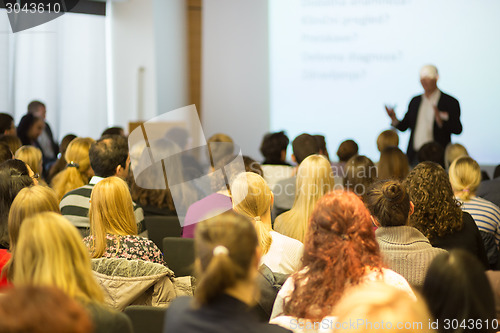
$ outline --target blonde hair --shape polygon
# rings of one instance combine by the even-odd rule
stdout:
[[[78,188],[87,184],[89,180],[88,177],[90,166],[89,152],[90,146],[96,141],[91,138],[76,138],[70,142],[65,153],[65,158],[67,165],[64,170],[55,175],[51,183],[52,187],[55,191],[59,200],[68,192],[74,189]]]
[[[386,330],[396,330],[399,332],[435,332],[429,325],[429,320],[432,319],[426,304],[422,298],[418,298],[416,301],[405,292],[401,290],[380,282],[372,282],[353,287],[346,291],[343,298],[338,303],[333,311],[337,318],[334,332],[345,332],[346,330],[353,333],[358,332],[378,332]],[[359,323],[351,327],[349,321]]]
[[[12,282],[17,285],[54,286],[62,290],[69,296],[82,302],[103,301],[103,295],[102,290],[95,280],[91,268],[90,259],[87,251],[76,228],[64,217],[54,212],[44,212],[28,218],[22,223],[16,250],[13,254],[13,277]]]
[[[234,211],[243,215],[251,218],[256,229],[257,234],[262,251],[262,254],[266,254],[269,250],[272,242],[272,238],[270,232],[272,230],[271,223],[266,224],[261,219],[271,208],[273,195],[266,182],[260,175],[252,172],[245,172],[238,175],[232,183],[231,188],[233,207]]]
[[[35,174],[41,175],[42,171],[41,166],[42,168],[42,153],[40,149],[36,147],[29,145],[24,145],[19,148],[15,153],[15,158],[20,160],[26,163],[31,169]]]
[[[318,200],[326,193],[334,189],[334,180],[330,163],[326,158],[320,155],[310,155],[300,165],[297,174],[295,200],[291,210],[278,216],[275,221],[275,230],[285,235],[297,239],[303,243],[311,214]]]
[[[475,195],[481,181],[481,172],[479,164],[474,160],[467,156],[463,156],[454,160],[449,169],[449,174],[450,182],[455,193],[458,197],[464,201],[467,201]]]
[[[121,178],[114,176],[103,179],[94,186],[91,195],[91,202],[89,211],[90,227],[90,234],[92,237],[92,247],[91,256],[94,258],[102,257],[107,247],[106,234],[123,235],[137,235],[138,231],[133,209],[133,204],[128,186]]]
[[[452,162],[459,157],[464,156],[469,156],[468,152],[464,146],[458,143],[453,144],[451,143],[446,146],[445,153],[445,166],[447,170],[448,170]]]
[[[47,187],[38,185],[24,188],[19,192],[13,201],[9,212],[8,225],[10,244],[10,251],[14,252],[19,235],[19,231],[22,223],[27,218],[42,212],[51,212],[60,213],[59,202],[54,191]]]
[[[210,156],[211,164],[214,167],[224,158],[233,154],[234,150],[234,144],[232,138],[225,134],[221,133],[218,133],[211,136],[207,141],[208,148]]]
[[[380,152],[382,152],[385,148],[390,147],[398,147],[399,143],[399,137],[397,133],[393,130],[386,130],[382,132],[378,135],[377,142],[377,147]]]

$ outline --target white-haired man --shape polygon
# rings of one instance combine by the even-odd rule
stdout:
[[[416,164],[416,155],[419,149],[427,142],[434,141],[445,147],[451,142],[451,134],[460,134],[462,131],[462,125],[460,121],[460,106],[457,99],[439,90],[437,84],[439,77],[437,68],[432,65],[425,65],[420,71],[420,81],[424,90],[424,94],[413,97],[410,102],[407,113],[400,122],[397,118],[393,108],[386,106],[386,111],[392,121],[392,126],[401,131],[405,131],[410,127],[411,133],[407,153],[408,158],[412,164]]]

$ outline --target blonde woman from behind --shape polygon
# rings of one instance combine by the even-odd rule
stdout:
[[[90,223],[90,235],[83,240],[89,250],[92,258],[115,258],[138,259],[152,262],[160,264],[164,264],[163,255],[154,242],[148,239],[137,235],[138,231],[133,209],[133,205],[131,196],[128,185],[119,177],[114,176],[105,178],[96,184],[93,189],[91,194],[89,215]]]
[[[90,165],[89,152],[90,147],[95,141],[90,138],[75,138],[69,144],[65,153],[65,159],[67,164],[64,170],[55,175],[51,183],[52,187],[56,192],[59,202],[65,194],[70,191],[85,185],[88,184],[89,180],[93,175],[93,171]]]
[[[324,157],[320,155],[312,155],[304,159],[300,165],[297,174],[295,200],[291,210],[278,216],[275,221],[275,230],[284,235],[298,240],[303,243],[311,214],[317,201],[326,193],[334,189],[334,179],[330,162]]]
[[[59,288],[70,297],[76,300],[88,310],[95,326],[95,333],[115,333],[132,332],[130,320],[123,314],[112,311],[102,304],[103,298],[102,290],[95,280],[92,272],[88,253],[81,241],[81,236],[75,227],[67,220],[59,214],[51,212],[44,212],[28,218],[21,225],[18,242],[13,258],[13,282],[15,286],[31,285],[36,286],[51,286]]]
[[[451,164],[449,170],[449,177],[455,196],[462,204],[461,206],[462,210],[470,214],[474,220],[480,232],[487,254],[490,268],[497,270],[499,262],[499,252],[498,248],[500,243],[500,208],[491,202],[477,196],[476,193],[481,181],[481,172],[479,164],[474,160],[467,156],[462,156],[454,160]]]
[[[42,152],[39,148],[30,145],[26,145],[21,147],[14,153],[14,158],[25,162],[28,167],[32,170],[34,174],[34,178],[35,178],[43,185],[47,184],[40,178],[42,174],[42,161],[43,157]]]
[[[251,172],[240,173],[233,182],[231,187],[234,211],[250,218],[255,226],[260,245],[262,252],[261,264],[265,264],[274,272],[289,274],[298,270],[301,266],[301,261],[304,247],[301,242],[272,230],[271,223],[271,213],[274,197],[265,180],[260,176]]]

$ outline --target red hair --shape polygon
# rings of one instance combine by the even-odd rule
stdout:
[[[294,275],[294,290],[284,307],[285,314],[301,318],[313,320],[320,320],[328,315],[332,315],[332,310],[341,297],[347,285],[356,285],[360,283],[368,270],[375,270],[381,272],[382,260],[371,223],[370,214],[360,198],[353,192],[335,191],[327,194],[319,200],[311,216],[308,233],[306,236],[303,263],[305,270]]]

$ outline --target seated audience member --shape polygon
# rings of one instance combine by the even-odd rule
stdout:
[[[13,201],[21,189],[35,184],[35,183],[32,177],[33,175],[28,168],[24,162],[14,159],[3,162],[0,166],[0,249],[9,250],[9,244],[8,221],[9,211]]]
[[[285,133],[283,131],[279,132],[266,134],[263,139],[260,148],[260,152],[264,157],[264,161],[262,164],[262,168],[265,173],[265,179],[271,189],[274,190],[274,187],[279,181],[293,177],[293,168],[286,161],[286,153],[289,140]]]
[[[419,332],[424,333],[430,333],[435,331],[429,326],[429,321],[432,317],[424,300],[420,298],[416,301],[406,293],[398,289],[382,283],[375,283],[358,286],[346,291],[345,295],[339,302],[333,312],[338,315],[334,322],[343,323],[356,322],[357,324],[352,328],[344,326],[335,326],[334,332],[365,333],[372,333],[390,330],[409,333]]]
[[[77,138],[77,136],[73,134],[68,134],[61,140],[60,149],[60,153],[58,154],[58,158],[54,164],[51,167],[48,173],[47,180],[48,183],[51,183],[52,179],[60,172],[66,168],[67,164],[65,157],[65,153],[70,142],[76,138]]]
[[[197,190],[188,183],[185,183],[183,171],[184,165],[178,154],[182,151],[172,140],[162,139],[151,142],[150,146],[157,156],[168,156],[167,182],[164,181],[165,175],[162,161],[152,164],[149,155],[149,151],[145,150],[139,160],[138,168],[133,168],[140,173],[130,178],[132,199],[141,205],[145,215],[177,215],[175,204],[183,206],[178,208],[180,214],[185,215],[188,205],[196,201],[198,197]],[[181,187],[179,185],[172,188],[168,185],[175,185],[182,184]],[[178,200],[175,203],[174,198]]]
[[[240,169],[239,163],[231,163],[237,156],[227,156],[223,159],[218,161],[214,168],[212,166],[211,182],[210,186],[217,193],[213,193],[190,205],[184,220],[184,224],[182,238],[194,238],[195,229],[198,222],[217,215],[233,208],[229,184],[240,172],[252,172],[262,176],[263,171],[258,163],[254,160],[247,156],[243,156],[244,170]],[[214,171],[219,170],[224,167],[224,177],[218,177]]]
[[[274,212],[276,216],[281,213],[291,209],[294,204],[294,202],[296,195],[296,178],[295,176],[287,178],[277,182],[277,183],[273,188],[273,192],[275,196],[275,201],[274,203],[275,207]],[[298,166],[309,156],[319,153],[319,147],[315,138],[307,133],[303,133],[295,138],[292,143],[293,154],[292,155],[292,161],[296,162]],[[294,172],[298,172],[296,168]]]
[[[349,286],[355,286],[376,281],[381,281],[405,291],[411,298],[415,297],[411,288],[404,278],[390,269],[383,268],[382,258],[372,228],[370,214],[359,197],[353,193],[338,190],[329,193],[319,200],[312,214],[306,239],[303,260],[303,269],[290,277],[285,283],[279,292],[274,305],[271,322],[279,323],[285,327],[293,327],[293,323],[299,320],[314,322],[321,321],[324,317],[337,315],[333,310]]]
[[[382,132],[378,135],[377,142],[377,147],[378,151],[382,153],[386,148],[391,147],[398,147],[399,145],[399,137],[397,132],[393,130],[386,130]]]
[[[317,134],[312,136],[316,139],[319,149],[319,150],[318,154],[323,156],[329,160],[330,160],[328,151],[326,145],[326,140],[324,135],[321,135]]]
[[[44,130],[45,125],[43,119],[42,119],[31,114],[27,114],[22,117],[18,125],[17,130],[17,135],[21,141],[23,145],[32,145],[40,148],[39,142],[37,141],[40,136]]]
[[[428,142],[421,147],[417,154],[418,161],[419,163],[427,161],[433,162],[438,164],[444,168],[445,167],[444,162],[444,149],[439,143],[435,142]]]
[[[186,297],[180,297],[173,301],[168,309],[165,320],[164,333],[175,333],[179,332],[188,333],[213,333],[254,332],[258,333],[273,332],[289,332],[279,327],[265,323],[260,323],[250,310],[254,303],[254,296],[257,290],[256,280],[260,259],[260,251],[258,238],[255,229],[250,219],[232,212],[227,212],[199,223],[196,229],[195,244],[196,267],[198,274],[198,285],[193,299]]]
[[[61,172],[56,175],[52,181],[51,186],[55,191],[59,200],[60,201],[66,193],[73,190],[88,184],[89,180],[94,174],[90,164],[89,153],[90,146],[95,142],[92,138],[76,138],[69,144],[64,155],[66,162],[66,167]]]
[[[0,135],[0,142],[4,143],[8,145],[12,153],[13,153],[19,149],[22,145],[22,144],[19,138],[15,135]]]
[[[497,268],[499,251],[498,250],[500,242],[500,208],[491,202],[476,196],[477,189],[480,183],[481,177],[481,171],[477,162],[468,156],[463,156],[454,160],[449,169],[449,178],[456,197],[461,203],[462,210],[470,214],[476,223],[481,234],[487,254],[489,263],[491,268]]]
[[[28,113],[38,118],[42,119],[43,123],[43,130],[40,135],[37,139],[37,145],[42,151],[44,160],[43,164],[44,168],[43,169],[48,171],[57,158],[57,154],[59,153],[59,148],[56,140],[54,140],[52,131],[46,119],[46,107],[44,103],[35,100],[35,101],[30,102],[27,108]]]
[[[278,232],[284,235],[295,239],[303,243],[305,238],[306,232],[308,230],[309,220],[315,206],[319,199],[326,193],[333,190],[335,184],[330,163],[326,158],[320,155],[311,155],[302,162],[299,167],[296,179],[296,185],[295,200],[292,209],[279,215],[275,220],[274,229]]]
[[[218,133],[213,135],[207,140],[208,150],[209,150],[210,164],[213,167],[221,160],[225,158],[234,154],[234,143],[231,137],[222,133]]]
[[[90,203],[89,201],[93,187],[100,181],[107,177],[116,176],[127,180],[129,169],[129,165],[128,144],[126,138],[119,136],[108,136],[100,139],[91,145],[89,152],[90,165],[95,174],[90,180],[88,184],[73,190],[65,194],[60,203],[61,212],[70,222],[77,227],[84,236],[88,235],[90,223],[88,216]],[[139,234],[145,230],[143,221],[144,217],[142,208],[134,203],[134,213]]]
[[[51,286],[59,288],[67,295],[81,304],[89,312],[95,328],[95,333],[121,332],[132,332],[131,320],[124,314],[110,310],[102,304],[104,298],[102,289],[97,283],[92,272],[88,253],[76,228],[61,215],[51,212],[44,212],[28,218],[24,220],[21,226],[16,250],[13,254],[13,283],[16,287],[25,285],[40,286]]]
[[[119,135],[125,137],[126,137],[124,129],[121,127],[111,127],[107,128],[102,132],[101,137],[108,135]]]
[[[488,270],[485,272],[490,284],[490,285],[493,291],[495,302],[496,319],[500,319],[500,271]]]
[[[11,135],[15,136],[16,134],[16,129],[13,117],[11,115],[4,113],[0,113],[0,135]]]
[[[192,148],[191,145],[194,140],[191,136],[190,132],[183,127],[176,126],[172,128],[167,131],[164,138],[173,142],[180,148],[181,153],[181,160],[183,168],[183,175],[184,179],[189,180],[195,179],[204,176],[204,169],[197,153],[202,148]]]
[[[410,217],[410,225],[415,227],[427,237],[432,245],[449,251],[456,248],[460,248],[468,251],[479,259],[487,269],[488,261],[482,239],[477,226],[469,213],[461,211],[459,202],[455,199],[451,184],[444,168],[434,162],[422,162],[413,169],[403,183],[409,191],[410,199],[414,205],[414,212]]]
[[[254,224],[262,253],[261,264],[264,264],[270,268],[272,272],[288,274],[295,272],[301,267],[301,262],[303,251],[303,244],[295,239],[280,234],[272,230],[271,221],[271,210],[274,199],[274,196],[263,178],[255,173],[246,172],[238,175],[231,185],[233,204],[234,211],[250,218]]]
[[[42,153],[40,149],[36,147],[32,146],[22,146],[14,153],[14,158],[22,161],[26,163],[34,173],[37,177],[38,181],[45,185],[46,184],[41,177],[43,169],[42,162]]]
[[[13,158],[13,154],[10,149],[8,145],[2,142],[0,142],[0,163],[2,163]]]
[[[487,200],[491,202],[500,207],[500,176],[496,175],[493,179],[481,182],[479,187],[477,191],[478,196]],[[497,174],[498,166],[495,170],[495,175]]]
[[[89,251],[92,258],[115,258],[138,259],[164,264],[162,253],[152,241],[146,238],[137,235],[137,226],[134,215],[133,209],[133,205],[129,189],[125,181],[117,177],[108,177],[95,185],[92,191],[90,201],[91,201],[89,213],[90,225],[90,235],[83,240]]]
[[[351,191],[360,196],[363,196],[371,185],[376,181],[377,177],[377,169],[375,165],[368,157],[361,155],[356,155],[349,159],[346,163],[344,169],[344,175],[343,184],[345,189]]]
[[[335,177],[343,178],[345,174],[345,165],[347,161],[358,154],[358,147],[357,143],[353,140],[345,140],[340,144],[338,149],[337,154],[339,162],[335,163],[332,163],[332,169]]]
[[[405,179],[409,172],[409,164],[407,156],[400,149],[396,147],[386,147],[381,153],[380,158],[377,169],[379,179],[395,179],[401,181]]]
[[[9,250],[10,253],[7,259],[11,259],[11,254],[15,252],[15,250],[19,236],[19,230],[23,221],[27,218],[42,212],[53,212],[60,213],[58,204],[58,200],[53,190],[44,186],[32,186],[21,189],[14,199],[9,211],[8,222]],[[13,262],[9,260],[2,265],[0,263],[0,270],[2,270],[2,277],[8,277],[12,279],[10,268]]]
[[[471,254],[462,250],[453,250],[448,253],[444,253],[437,256],[432,263],[427,273],[422,292],[426,300],[432,315],[439,323],[438,331],[442,333],[453,332],[487,332],[491,333],[497,331],[496,326],[490,324],[496,322],[494,296],[489,282],[485,274],[483,265]],[[463,329],[462,323],[475,323],[467,329]],[[458,321],[459,325],[451,324]],[[483,325],[476,325],[479,321]]]
[[[264,158],[262,165],[281,165],[290,166],[290,164],[286,162],[286,153],[289,142],[288,138],[284,131],[280,131],[282,132],[269,133],[265,135],[263,139],[260,147],[260,151]]]
[[[87,311],[77,302],[69,297],[59,289],[52,287],[45,287],[24,286],[10,289],[0,296],[0,332],[19,333],[90,333],[94,332],[94,327]]]
[[[413,204],[410,200],[407,190],[399,181],[392,180],[390,181],[381,181],[374,184],[368,191],[364,199],[366,205],[372,215],[374,223],[379,228],[374,232],[384,260],[389,268],[402,275],[413,286],[418,288],[422,287],[427,269],[435,256],[446,251],[439,248],[433,248],[428,239],[419,231],[416,228],[409,226],[409,218],[414,209]]]
[[[457,158],[463,156],[469,156],[468,152],[464,146],[458,143],[450,143],[446,146],[445,153],[445,169],[448,170],[452,162]]]

